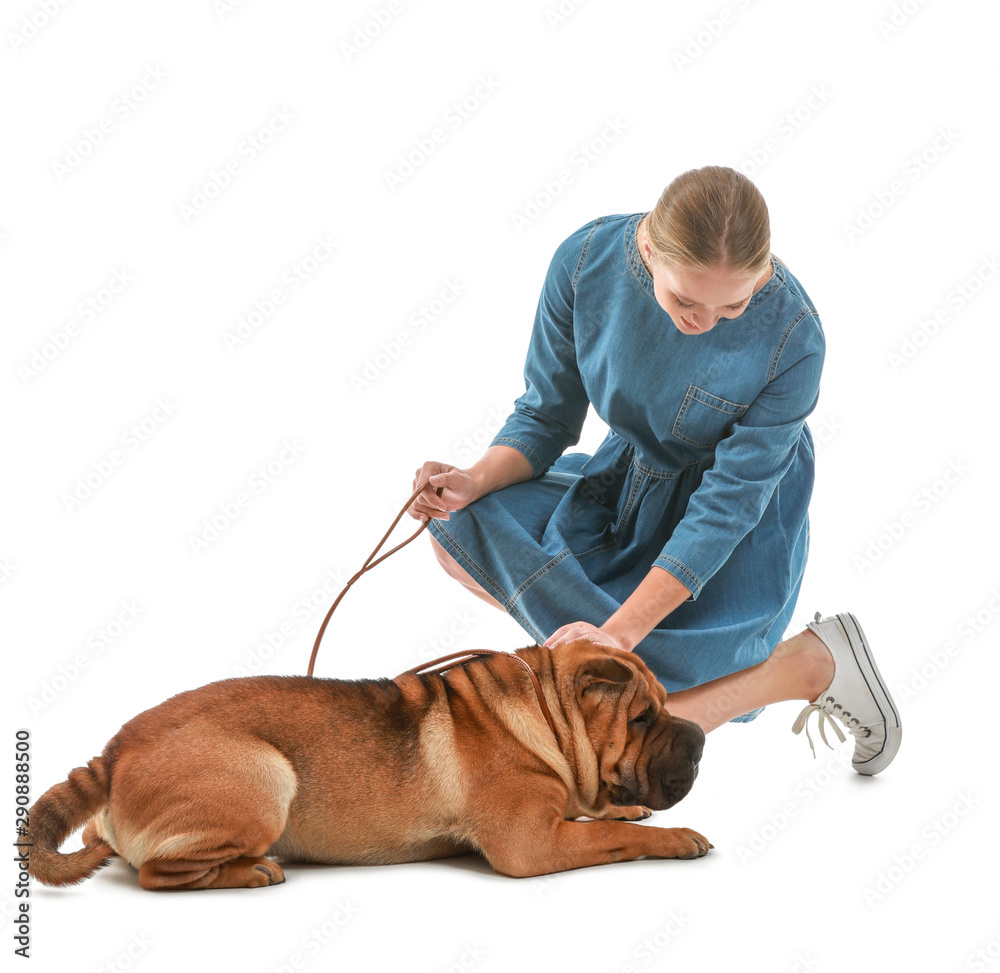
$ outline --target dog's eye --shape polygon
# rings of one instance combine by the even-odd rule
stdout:
[[[642,727],[650,725],[653,721],[653,708],[649,707],[646,711],[630,720],[630,725]]]

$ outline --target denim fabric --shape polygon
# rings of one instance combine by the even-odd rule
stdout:
[[[701,334],[681,334],[655,299],[652,280],[639,255],[634,232],[644,213],[603,216],[582,226],[560,244],[551,261],[539,301],[524,370],[525,390],[493,442],[518,449],[530,462],[534,478],[484,496],[444,521],[432,520],[428,529],[470,574],[540,643],[561,625],[580,619],[601,626],[656,565],[674,575],[693,593],[634,649],[671,693],[750,667],[768,657],[790,623],[808,554],[808,506],[814,479],[813,441],[805,419],[816,406],[825,351],[823,326],[806,292],[785,265],[772,256],[772,277],[751,297],[742,315]],[[577,443],[589,404],[611,430],[593,455],[565,451]],[[750,721],[759,709],[736,719]]]

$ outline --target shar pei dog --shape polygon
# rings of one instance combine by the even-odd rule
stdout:
[[[475,658],[441,672],[355,680],[268,676],[227,679],[176,695],[125,723],[100,754],[43,794],[28,813],[29,873],[51,886],[77,883],[119,854],[137,870],[142,889],[252,888],[283,883],[280,861],[359,865],[421,861],[477,852],[501,875],[523,877],[640,858],[697,858],[713,847],[701,834],[686,828],[664,828],[630,823],[678,803],[693,785],[705,739],[701,727],[667,712],[667,692],[636,655],[580,639],[549,649],[537,646]],[[65,854],[58,850],[67,836],[84,824],[83,849]]]

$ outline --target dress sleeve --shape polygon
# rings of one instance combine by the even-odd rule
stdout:
[[[813,310],[802,314],[792,335],[785,342],[770,379],[740,419],[734,423],[728,436],[717,444],[714,460],[689,500],[684,515],[653,564],[668,571],[692,591],[691,601],[697,598],[706,582],[722,567],[740,541],[759,523],[776,487],[793,462],[806,418],[814,409],[818,399],[820,379],[825,355],[825,341],[818,317]]]
[[[589,404],[577,364],[573,315],[575,295],[574,277],[581,254],[583,240],[579,229],[559,245],[549,265],[537,308],[524,369],[525,392],[516,400],[514,410],[489,445],[507,445],[520,451],[530,462],[534,477],[538,477],[569,447],[579,441]]]

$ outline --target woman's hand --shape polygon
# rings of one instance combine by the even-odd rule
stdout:
[[[582,621],[577,621],[560,627],[545,641],[544,646],[551,649],[561,644],[585,637],[596,644],[609,646],[627,651],[631,651],[620,642],[619,638],[606,630]]]
[[[429,518],[434,518],[447,520],[450,511],[462,509],[476,499],[476,485],[469,472],[450,465],[432,461],[425,463],[416,471],[410,492],[415,490],[420,483],[430,479],[430,485],[424,489],[407,509],[407,513],[415,519],[425,521]],[[436,492],[438,488],[442,488],[440,497]]]

